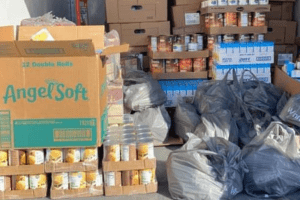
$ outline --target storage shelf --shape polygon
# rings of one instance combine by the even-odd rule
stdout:
[[[215,27],[207,28],[205,31],[206,34],[211,35],[229,34],[256,34],[267,33],[267,26],[258,27],[254,27],[253,26],[249,27]]]
[[[209,51],[207,50],[202,50],[204,51],[199,51],[191,52],[187,51],[179,52],[156,52],[150,51],[148,52],[148,56],[153,59],[179,59],[194,58],[209,57]]]
[[[153,73],[152,76],[154,79],[159,80],[164,80],[181,79],[207,79],[208,73],[208,71],[205,71],[201,72],[187,72],[169,73]]]
[[[235,6],[218,6],[212,7],[200,8],[200,11],[201,15],[207,14],[210,13],[218,13],[235,12],[270,12],[270,5],[246,5],[244,6],[239,5]]]

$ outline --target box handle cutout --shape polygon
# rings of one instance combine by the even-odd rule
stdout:
[[[146,30],[145,32],[145,29],[135,29],[134,32],[136,34],[145,34]]]
[[[235,9],[239,12],[240,12],[244,11],[244,7],[238,7]]]
[[[141,10],[144,8],[142,6],[138,5],[133,5],[131,8],[131,10],[136,11]]]
[[[267,30],[269,33],[272,32],[273,32],[273,28],[269,27]]]

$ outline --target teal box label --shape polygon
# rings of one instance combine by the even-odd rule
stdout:
[[[59,147],[69,147],[92,146],[97,146],[97,122],[96,118],[81,118],[79,119],[41,119],[19,120],[14,120],[14,144],[15,148],[36,148]]]
[[[101,117],[101,141],[103,142],[106,136],[106,134],[108,126],[108,117],[107,119],[108,115],[108,109],[106,108],[102,116]]]

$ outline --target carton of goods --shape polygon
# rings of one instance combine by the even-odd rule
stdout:
[[[268,31],[266,35],[265,34],[265,39],[270,41],[274,41],[276,45],[277,44],[289,44],[293,45],[295,42],[296,38],[297,22],[292,21],[278,20],[270,20],[268,23]]]
[[[72,172],[52,173],[52,182],[50,194],[51,199],[61,199],[68,198],[72,199],[78,197],[82,197],[103,196],[103,185],[102,170],[93,170],[85,172],[80,171],[76,172]]]
[[[187,5],[175,6],[172,7],[172,12],[174,27],[180,27],[193,26],[197,25],[199,26],[201,21],[200,16],[199,7],[200,9],[200,3],[196,3],[196,4]]]
[[[283,20],[292,21],[293,19],[293,15],[294,3],[292,2],[270,2],[270,6],[271,6],[270,12],[266,14],[266,19],[269,20]]]
[[[297,45],[275,45],[275,64],[279,66],[281,66],[285,64],[285,61],[295,62],[296,60],[297,55],[298,51]]]
[[[0,150],[0,176],[13,175],[20,175],[25,174],[29,175],[36,174],[41,174],[45,173],[44,158],[44,150],[35,150],[31,149],[33,150]]]
[[[47,178],[46,174],[36,174],[32,175],[24,175],[4,176],[0,176],[0,199],[32,199],[46,197],[47,195]]]
[[[175,5],[182,5],[195,4],[199,4],[204,0],[175,0]]]
[[[300,83],[292,78],[282,70],[278,67],[275,67],[274,75],[273,80],[273,84],[279,88],[285,91],[291,95],[299,94],[300,92]]]
[[[45,172],[49,173],[60,172],[68,172],[85,171],[89,171],[98,169],[98,149],[96,148],[70,148],[68,149],[47,149],[46,151],[46,155]]]
[[[129,125],[124,127],[121,132],[114,132],[110,131],[104,143],[104,155],[103,159],[104,185],[105,195],[108,196],[142,194],[157,192],[157,183],[155,175],[156,161],[154,154],[154,150],[153,137],[148,127],[142,127],[142,124],[138,129],[132,128],[134,127]]]
[[[106,107],[106,77],[106,69],[102,65],[101,57],[96,54],[95,49],[104,49],[104,26],[84,27],[46,27],[56,41],[31,41],[30,37],[45,27],[19,27],[19,40],[14,39],[13,27],[0,27],[0,33],[3,37],[1,43],[4,47],[1,52],[0,64],[1,76],[0,82],[1,86],[0,91],[2,98],[0,105],[0,117],[1,121],[0,130],[0,148],[5,149],[15,148],[20,149],[76,147],[95,147],[101,144],[101,117]]]
[[[123,0],[110,0],[106,2],[106,10],[107,22],[111,24],[112,23],[123,23],[144,22],[152,22],[167,21],[167,0],[146,0],[148,1],[138,0],[131,1]]]

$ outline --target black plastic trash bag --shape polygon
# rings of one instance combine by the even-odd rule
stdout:
[[[149,75],[141,70],[134,70],[127,72],[124,78],[124,103],[126,107],[134,111],[141,111],[151,107],[156,107],[162,105],[166,102],[167,98],[166,94],[164,92],[161,88],[160,84]]]
[[[245,190],[248,195],[259,198],[276,198],[283,197],[290,193],[296,192],[300,187],[300,162],[297,150],[294,130],[279,122],[272,122],[268,128],[262,133],[256,137],[247,145],[242,150],[243,159],[246,163],[250,173],[245,174],[244,183]]]
[[[241,159],[241,151],[239,147],[222,138],[212,138],[206,137],[202,140],[193,134],[188,133],[189,139],[187,143],[180,149],[171,153],[168,158],[167,163],[167,173],[168,177],[169,191],[173,199],[198,200],[226,200],[230,199],[243,190],[243,184],[242,184],[244,173],[247,172],[247,168],[245,164]]]
[[[286,122],[297,126],[300,127],[300,94],[296,94],[298,95],[295,95],[290,98],[285,106],[281,112],[279,116],[282,120]]]
[[[177,105],[174,117],[175,131],[175,133],[185,141],[189,140],[188,139],[187,133],[194,133],[195,130],[197,125],[199,124],[201,120],[194,105],[184,102],[184,100],[179,98],[178,101],[179,99],[178,105]]]

